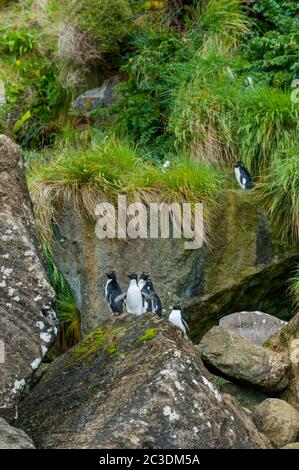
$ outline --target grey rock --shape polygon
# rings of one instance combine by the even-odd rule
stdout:
[[[124,76],[121,74],[117,74],[107,79],[106,79],[101,87],[89,90],[80,95],[72,104],[72,108],[79,110],[82,112],[90,112],[101,106],[104,108],[109,108],[114,104],[115,100],[114,94],[115,86],[119,83],[124,80]]]
[[[278,352],[290,358],[292,364],[293,374],[294,377],[291,381],[287,389],[283,393],[280,398],[284,399],[299,411],[299,313],[298,313],[292,317],[290,321],[286,324],[276,333],[265,342],[264,346],[276,352]]]
[[[4,419],[0,418],[0,449],[35,449],[34,445],[31,439],[21,430],[14,427],[7,423]]]
[[[285,401],[273,398],[269,398],[254,408],[253,413],[253,420],[257,428],[270,439],[274,447],[282,447],[287,444],[295,442],[299,437],[299,412],[296,410]]]
[[[262,345],[267,340],[274,334],[278,332],[286,322],[283,321],[272,315],[257,311],[244,311],[242,312],[233,313],[224,317],[219,321],[219,325],[234,332],[258,345]]]
[[[252,418],[252,412],[241,406],[238,400],[234,397],[227,393],[224,393],[222,396],[227,406],[229,406],[232,411],[241,418],[244,426],[249,434],[253,436],[258,442],[263,441],[262,447],[272,448],[272,444],[266,435],[260,433],[257,436],[257,429],[254,424]]]
[[[5,136],[1,135],[0,140],[0,416],[7,417],[13,417],[15,413],[14,407],[25,384],[39,364],[55,337],[57,331],[55,314],[53,310],[54,292],[48,281],[44,262],[36,236],[36,231],[31,202],[25,178],[22,155],[18,146]]]
[[[253,385],[267,392],[277,392],[283,390],[288,386],[291,376],[291,364],[288,358],[256,345],[246,339],[231,331],[219,326],[215,326],[205,335],[197,347],[203,360],[220,371],[227,376],[244,383]]]
[[[156,315],[144,315],[140,317],[114,318],[88,336],[80,343],[51,364],[47,372],[26,398],[20,403],[17,425],[31,436],[38,447],[47,448],[153,448],[158,449],[181,448],[266,448],[265,444],[259,433],[238,405],[226,402],[211,381],[211,377],[203,365],[197,350],[189,340],[183,337],[180,330],[167,321],[161,320]]]

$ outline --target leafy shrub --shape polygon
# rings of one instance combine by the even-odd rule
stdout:
[[[163,21],[158,21],[154,24],[149,21],[145,21],[139,31],[133,35],[130,45],[130,51],[127,62],[121,69],[128,75],[128,80],[118,86],[119,94],[119,104],[111,109],[111,113],[117,117],[113,123],[114,129],[122,135],[128,135],[130,140],[144,148],[150,149],[151,153],[157,158],[173,150],[174,136],[172,127],[168,123],[176,98],[178,87],[185,87],[201,59],[200,55],[207,55],[210,48],[216,43],[217,47],[224,42],[225,51],[230,50],[241,33],[247,31],[247,21],[238,0],[231,0],[228,5],[222,0],[212,0],[208,4],[204,14],[195,9],[188,25],[190,29],[182,34],[177,28],[166,26]],[[212,56],[216,61],[217,68],[217,53]]]
[[[131,47],[134,51],[134,55],[128,59],[127,63],[122,67],[122,71],[128,75],[129,79],[118,86],[120,102],[111,109],[111,114],[115,115],[117,120],[113,122],[116,132],[128,136],[133,143],[137,143],[143,148],[148,148],[161,155],[167,145],[168,136],[165,134],[169,110],[168,93],[168,75],[178,48],[181,44],[175,30],[163,27],[155,28],[148,25],[144,30],[132,38]]]
[[[28,28],[17,29],[17,25],[13,25],[11,29],[5,29],[1,36],[2,41],[0,46],[2,52],[12,53],[21,56],[32,50],[34,46],[34,35],[30,32]]]
[[[278,86],[289,87],[292,80],[297,78],[299,74],[299,64],[298,60],[299,52],[299,6],[298,2],[292,1],[270,0],[261,0],[252,8],[256,14],[256,26],[250,39],[246,38],[243,49],[247,55],[250,64],[249,68],[253,72],[266,84]]]
[[[1,110],[2,131],[12,134],[17,141],[22,147],[33,148],[41,147],[52,144],[56,135],[60,132],[60,126],[58,122],[58,116],[67,99],[66,94],[57,79],[58,72],[57,67],[51,60],[51,53],[40,44],[38,27],[30,29],[7,20],[1,25],[0,32],[0,76],[5,86],[6,101],[5,105]]]

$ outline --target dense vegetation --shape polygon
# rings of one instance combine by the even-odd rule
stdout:
[[[178,0],[153,1],[135,0],[49,1],[43,6],[33,0],[20,2],[0,1],[0,79],[5,90],[5,101],[0,108],[0,130],[14,136],[26,153],[29,181],[44,239],[48,245],[51,234],[51,220],[60,201],[71,196],[76,203],[76,208],[92,215],[95,197],[113,198],[120,191],[148,200],[153,194],[193,201],[205,200],[212,213],[217,206],[221,192],[234,184],[231,169],[233,160],[243,160],[257,182],[255,193],[262,203],[283,241],[299,242],[299,184],[298,127],[299,104],[291,100],[292,85],[299,76],[299,5],[297,1],[263,0],[254,3],[238,0]],[[110,109],[99,108],[89,113],[69,113],[71,100],[88,88],[101,85],[104,79],[120,71],[126,79],[116,87],[117,100]],[[172,168],[166,173],[160,172],[164,160],[172,161]],[[292,291],[298,299],[298,278],[294,279]],[[72,317],[76,323],[77,313],[72,309]]]

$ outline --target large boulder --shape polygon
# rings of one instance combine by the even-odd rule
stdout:
[[[5,136],[1,135],[0,140],[0,416],[10,418],[14,411],[14,405],[27,380],[39,365],[56,335],[57,330],[55,313],[52,308],[54,299],[54,293],[48,281],[45,266],[37,240],[31,202],[25,179],[22,155],[18,146]]]
[[[280,245],[273,235],[271,229],[251,192],[232,190],[225,193],[219,214],[215,219],[213,229],[215,233],[210,250],[206,245],[199,249],[186,250],[182,239],[170,239],[100,240],[95,236],[95,222],[79,216],[68,205],[61,209],[60,214],[57,218],[58,226],[56,231],[55,260],[74,290],[78,306],[82,315],[82,328],[85,333],[92,330],[110,315],[102,295],[106,280],[101,273],[110,266],[118,272],[122,287],[128,286],[127,278],[122,274],[129,269],[138,271],[148,270],[160,295],[165,309],[175,296],[185,307],[185,313],[190,324],[192,338],[196,341],[212,326],[218,323],[220,317],[230,313],[242,310],[253,311],[257,309],[263,310],[273,315],[287,315],[291,310],[291,305],[285,291],[285,284],[292,274],[299,252],[299,247]]]
[[[294,378],[290,382],[288,388],[282,393],[281,397],[287,401],[299,411],[299,312],[294,317],[275,334],[265,342],[264,346],[276,352],[278,352],[290,358],[292,366]]]
[[[257,311],[248,312],[248,310],[227,315],[219,321],[219,325],[234,332],[258,345],[263,345],[266,340],[267,340],[281,329],[287,323],[270,314]]]
[[[38,447],[47,448],[246,448],[264,448],[265,444],[259,433],[237,406],[226,402],[211,381],[211,377],[203,365],[197,350],[190,341],[184,337],[178,328],[154,315],[144,315],[138,318],[130,316],[112,319],[89,335],[80,343],[50,365],[47,372],[20,405],[17,426],[28,432]]]
[[[246,408],[241,406],[239,400],[227,393],[224,393],[222,396],[224,401],[231,409],[235,411],[236,414],[242,417],[243,423],[245,427],[250,435],[256,436],[256,428],[252,420],[252,413]],[[260,437],[263,442],[265,447],[269,448],[273,447],[271,442],[268,437],[264,434],[260,432]]]
[[[0,449],[35,449],[34,445],[31,439],[21,430],[13,427],[4,420],[5,419],[0,418]]]
[[[264,346],[276,352],[287,355],[292,355],[292,352],[294,357],[293,362],[299,364],[299,312],[294,317],[279,330],[266,340],[265,341]]]
[[[215,326],[205,335],[197,347],[203,360],[208,364],[220,371],[227,376],[241,382],[253,385],[267,392],[277,392],[283,390],[288,386],[291,376],[291,364],[288,358],[268,350],[253,343],[233,332],[219,326]]]
[[[269,438],[274,447],[281,447],[287,444],[295,442],[299,436],[299,412],[296,410],[285,401],[273,398],[269,398],[264,401],[255,408],[253,412],[253,420],[258,429]]]

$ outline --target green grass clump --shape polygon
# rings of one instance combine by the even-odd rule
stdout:
[[[236,43],[242,33],[247,33],[249,30],[249,20],[245,13],[239,0],[213,0],[208,2],[203,17],[200,17],[202,28],[205,31],[210,35],[214,35],[215,34],[220,35],[232,43]]]
[[[121,328],[115,329],[111,331],[106,331],[102,328],[98,328],[92,332],[93,333],[88,334],[74,350],[75,357],[80,360],[83,360],[97,353],[100,353],[106,351],[109,356],[111,356],[118,353],[117,338],[125,334],[126,330],[125,328]]]
[[[265,208],[268,216],[272,223],[274,229],[283,241],[290,241],[297,244],[299,240],[299,163],[298,152],[299,150],[298,145],[281,154],[280,158],[275,159],[272,166],[267,175],[261,178],[260,182],[257,186],[258,197]]]
[[[257,86],[253,90],[249,90],[242,95],[237,113],[239,117],[237,124],[237,138],[241,145],[241,152],[240,156],[253,174],[258,175],[270,168],[273,160],[283,152],[288,153],[288,149],[296,143],[299,130],[299,111],[298,107],[294,106],[290,99],[290,94],[278,89],[267,87],[261,87]]]
[[[157,333],[158,329],[156,328],[151,328],[147,330],[146,330],[144,334],[143,335],[138,337],[138,340],[143,341],[149,341],[155,339],[157,337]]]

